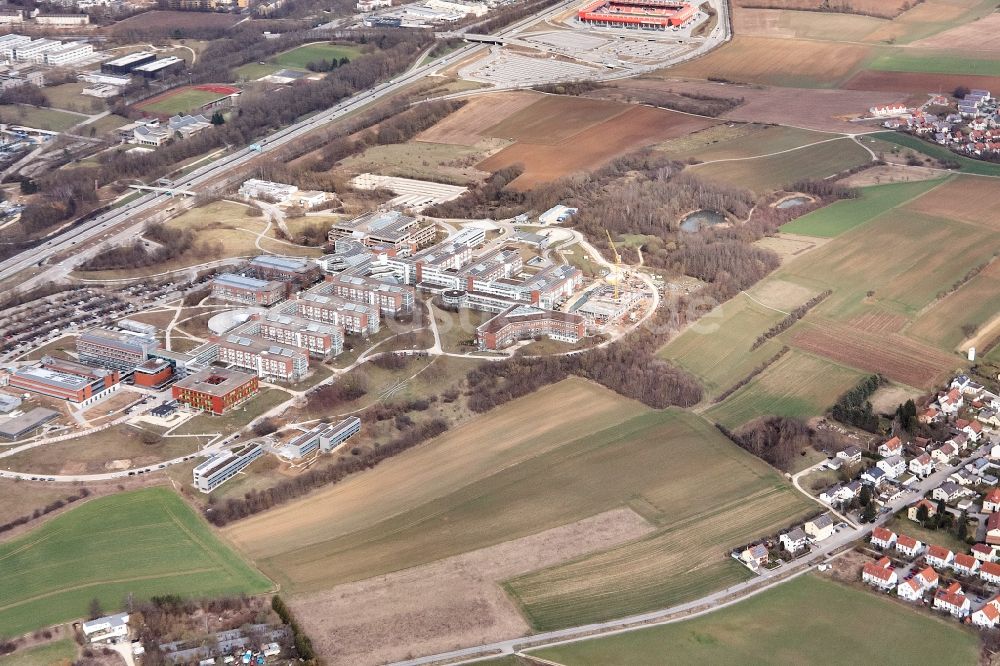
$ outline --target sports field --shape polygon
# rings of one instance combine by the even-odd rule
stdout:
[[[203,105],[218,99],[222,96],[219,92],[199,89],[195,87],[186,87],[176,91],[172,91],[156,97],[150,101],[138,103],[134,106],[143,111],[156,114],[167,115],[181,114],[196,111]]]
[[[719,404],[706,412],[706,417],[732,429],[763,415],[773,415],[805,419],[824,412],[833,405],[839,395],[854,386],[864,373],[838,365],[826,359],[792,350],[786,354],[748,384]]]
[[[354,46],[319,43],[304,45],[278,55],[273,59],[275,63],[283,67],[305,69],[308,63],[324,60],[329,61],[334,59],[339,60],[345,57],[352,60],[360,55],[360,49]]]
[[[841,664],[851,666],[862,662],[901,666],[916,663],[976,664],[980,647],[976,633],[946,619],[915,611],[867,590],[856,589],[808,574],[742,602],[697,619],[529,652],[565,666],[604,666],[612,663],[633,666],[659,666],[666,663],[744,666],[748,664]]]
[[[0,545],[0,587],[4,592],[0,602],[0,635],[14,635],[39,627],[66,621],[85,615],[91,600],[97,597],[106,611],[117,609],[130,592],[140,599],[159,593],[200,596],[245,593],[264,593],[273,585],[215,537],[205,522],[173,492],[163,488],[152,488],[93,500],[55,518],[19,539]]]
[[[694,174],[700,177],[760,192],[784,188],[801,179],[813,179],[822,180],[871,161],[871,157],[866,150],[848,138],[842,138],[767,157],[729,161],[709,162],[688,167]]]
[[[782,226],[780,231],[792,233],[827,238],[835,237],[848,230],[865,223],[887,211],[920,196],[941,183],[940,180],[888,184],[862,188],[860,198],[839,201],[821,209],[808,214]]]

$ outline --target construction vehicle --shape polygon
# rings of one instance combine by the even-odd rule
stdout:
[[[616,267],[615,274],[613,281],[614,297],[616,301],[619,299],[619,283],[624,277],[624,276],[621,266],[621,257],[613,241],[609,231],[605,229],[614,258]]]

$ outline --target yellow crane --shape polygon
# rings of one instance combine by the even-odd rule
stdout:
[[[614,294],[614,298],[617,302],[619,298],[619,282],[623,277],[623,273],[621,269],[621,257],[612,239],[608,230],[606,229],[606,234],[615,260],[616,272],[613,282]]]

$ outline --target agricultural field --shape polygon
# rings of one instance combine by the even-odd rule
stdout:
[[[1000,52],[1000,13],[994,12],[981,19],[946,30],[935,35],[916,41],[911,45],[918,47],[943,50],[952,48],[958,44],[974,44],[976,53]]]
[[[968,331],[977,332],[1000,313],[1000,262],[994,261],[979,274],[956,291],[945,297],[923,312],[918,320],[905,331],[907,335],[940,348],[961,351],[962,343],[969,338]]]
[[[842,2],[837,5],[849,12],[857,12],[861,14],[875,14],[889,18],[897,16],[910,7],[911,3],[906,0],[849,0]],[[767,5],[777,8],[789,10],[819,10],[827,3],[823,0],[768,0]],[[763,4],[758,0],[737,0],[733,3],[738,7],[754,7]]]
[[[909,44],[974,21],[988,15],[995,10],[995,3],[990,0],[928,0],[920,3],[910,3],[912,7],[868,36],[868,41],[876,41],[888,44]],[[974,43],[951,42],[947,47],[976,51]]]
[[[923,663],[977,663],[979,643],[975,633],[945,619],[909,609],[870,591],[853,588],[813,575],[806,575],[706,616],[645,629],[528,652],[566,666],[602,666],[606,664],[628,664],[632,666],[655,666],[664,663],[664,654],[669,654],[671,663],[733,664],[777,663],[798,664],[814,663],[854,665],[860,653],[873,663],[890,664]]]
[[[864,45],[792,39],[741,36],[737,35],[732,42],[696,60],[665,70],[664,75],[705,79],[720,78],[739,83],[751,83],[777,86],[811,88],[835,87],[861,67],[870,54],[872,49]]]
[[[974,88],[996,89],[1000,83],[1000,77],[966,74],[910,72],[871,70],[862,70],[840,85],[846,91],[873,91],[906,93],[915,97],[925,95],[928,90],[949,92],[959,86]]]
[[[759,335],[784,318],[782,311],[787,312],[804,303],[821,291],[774,278],[768,278],[742,294],[720,305],[662,348],[658,354],[697,376],[710,395],[717,395],[737,382],[780,350],[782,344],[774,338],[751,352],[751,346]]]
[[[895,49],[877,56],[866,65],[869,70],[894,72],[909,72],[933,74],[966,75],[992,77],[1000,77],[1000,61],[993,59],[980,59],[943,52],[929,51],[909,49],[905,50]]]
[[[75,662],[79,649],[72,639],[67,638],[36,647],[20,650],[12,654],[0,658],[0,662],[5,666],[69,666]]]
[[[347,158],[341,161],[342,168],[352,173],[376,172],[382,175],[411,178],[465,185],[478,182],[485,178],[488,174],[477,167],[478,163],[492,152],[481,143],[473,147],[463,145],[425,142],[409,142],[372,146],[361,153]],[[503,146],[499,144],[494,150]]]
[[[609,162],[616,157],[644,146],[655,144],[668,138],[682,135],[713,125],[714,121],[664,110],[642,107],[615,105],[625,109],[622,114],[588,128],[583,128],[565,119],[560,119],[558,131],[551,123],[555,118],[540,121],[518,133],[518,137],[533,137],[529,139],[519,138],[515,144],[502,150],[477,166],[480,170],[493,171],[516,164],[522,164],[526,171],[511,184],[515,188],[528,189],[541,183],[553,181],[576,172],[591,171]],[[548,131],[551,139],[539,139]],[[535,109],[538,102],[527,110]],[[565,138],[556,140],[557,135]]]
[[[11,635],[84,616],[92,599],[97,598],[106,610],[117,609],[130,592],[140,599],[156,594],[204,596],[241,593],[258,594],[273,588],[270,582],[219,541],[204,522],[173,492],[163,488],[152,488],[93,500],[55,518],[18,539],[0,545],[0,585],[5,593],[0,605],[0,634]]]
[[[737,5],[734,9],[733,19],[737,32],[742,35],[761,37],[775,37],[854,42],[864,41],[866,37],[880,28],[886,23],[885,19],[855,14],[789,10],[785,9],[764,9],[748,8]]]
[[[0,525],[16,518],[26,515],[30,516],[34,511],[77,492],[77,488],[58,485],[35,483],[4,478],[0,480],[0,497],[4,498],[0,506]],[[8,468],[5,459],[0,459],[0,467]],[[5,538],[5,534],[0,533],[0,539]]]
[[[796,148],[828,139],[828,134],[795,128],[751,123],[747,124],[720,124],[680,137],[669,139],[655,147],[672,159],[681,160],[696,159],[703,162],[728,159],[744,159]]]
[[[993,181],[978,177],[967,176],[952,179],[922,196],[904,205],[904,209],[928,215],[958,220],[972,225],[981,226],[992,232],[1000,232],[1000,216],[996,215],[1000,207],[1000,189]]]
[[[488,136],[539,145],[557,145],[582,132],[623,114],[629,110],[630,106],[613,102],[566,96],[549,95],[542,97],[530,105],[515,112],[483,132]]]
[[[330,61],[334,59],[339,60],[346,57],[350,60],[357,58],[361,53],[360,48],[349,45],[337,45],[326,43],[318,43],[304,45],[277,55],[273,59],[275,63],[284,68],[292,68],[305,70],[308,63],[324,60]]]
[[[488,133],[489,129],[539,101],[541,95],[533,92],[525,91],[516,91],[477,96],[469,100],[462,108],[448,116],[417,136],[417,141],[467,146],[473,146],[484,139],[494,135]]]
[[[840,366],[825,359],[792,350],[786,354],[748,384],[729,397],[722,403],[708,410],[705,415],[712,420],[733,429],[763,415],[773,415],[805,419],[824,412],[836,402],[837,397],[855,385],[862,376],[863,372]]]
[[[464,423],[435,440],[389,459],[372,470],[352,477],[300,500],[225,528],[224,533],[259,564],[279,578],[292,593],[320,589],[434,561],[583,518],[609,508],[600,495],[581,505],[579,498],[547,507],[526,496],[512,501],[503,512],[496,512],[501,499],[491,499],[492,492],[506,500],[506,491],[501,482],[537,471],[543,461],[568,452],[568,443],[650,411],[646,407],[582,380],[571,378]],[[554,491],[556,485],[546,482],[539,488],[529,486],[535,479],[529,476],[526,482],[531,495]],[[573,406],[588,405],[586,415],[578,419]],[[489,447],[475,445],[480,442],[491,442]],[[313,508],[303,513],[304,504]]]
[[[884,213],[924,194],[941,183],[941,180],[881,185],[863,188],[859,198],[839,201],[821,209],[803,216],[781,227],[782,232],[827,238],[832,238],[867,222]]]
[[[688,168],[697,176],[719,182],[760,192],[783,189],[802,179],[824,179],[870,162],[872,158],[866,150],[850,139],[840,138],[771,156],[702,163]]]

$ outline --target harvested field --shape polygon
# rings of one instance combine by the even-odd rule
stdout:
[[[907,204],[904,208],[928,215],[952,219],[983,227],[993,232],[1000,232],[1000,189],[993,180],[970,176],[956,178],[932,190],[923,196]]]
[[[418,141],[469,146],[473,146],[487,136],[486,130],[497,125],[510,116],[537,102],[540,95],[525,91],[519,91],[476,96],[470,99],[464,107],[448,116],[416,137]]]
[[[332,663],[379,664],[402,660],[409,654],[432,654],[455,648],[512,638],[528,634],[530,627],[498,584],[501,580],[631,541],[652,529],[651,525],[625,507],[529,536],[384,576],[336,587],[330,590],[297,598],[290,604],[320,654]]]
[[[985,330],[986,326],[1000,311],[1000,262],[994,260],[987,268],[956,291],[938,301],[931,307],[923,312],[917,321],[905,331],[907,335],[943,349],[953,349],[960,352],[968,335],[962,330],[968,326],[978,331]]]
[[[828,134],[788,127],[757,124],[732,124],[727,123],[712,126],[700,131],[666,141],[656,147],[671,158],[683,161],[694,159],[701,161],[755,157],[779,151],[793,149],[830,138]]]
[[[912,5],[908,0],[844,0],[836,3],[838,7],[842,7],[849,11],[861,14],[876,15],[891,18],[897,16]],[[826,0],[734,0],[734,4],[738,7],[766,7],[780,9],[818,10],[827,4]]]
[[[983,17],[995,10],[996,5],[990,0],[927,0],[919,3],[911,3],[912,8],[870,35],[868,39],[885,43],[906,44],[935,35],[951,28],[957,27]],[[966,50],[974,50],[974,43],[966,45]]]
[[[877,372],[894,381],[918,388],[929,389],[956,366],[956,357],[897,334],[882,335],[866,333],[848,325],[814,321],[811,326],[803,327],[791,338],[793,344],[800,349],[831,359],[842,364],[869,372]]]
[[[807,88],[834,87],[852,74],[870,54],[870,48],[864,45],[779,38],[745,37],[737,35],[733,41],[713,51],[706,56],[666,70],[665,75],[706,79],[710,77],[721,77],[735,82]]]
[[[662,348],[658,355],[670,360],[697,376],[710,394],[715,395],[730,387],[780,350],[780,342],[773,339],[751,352],[751,346],[757,337],[784,318],[782,311],[788,312],[807,301],[818,293],[800,285],[769,277],[751,288],[748,294],[742,294],[716,308]]]
[[[875,310],[851,318],[847,323],[861,331],[884,334],[900,332],[909,321],[907,318],[897,314]]]
[[[961,85],[974,89],[986,89],[993,90],[1000,89],[1000,76],[985,76],[981,75],[888,71],[864,70],[851,77],[840,86],[846,90],[885,91],[922,95],[930,91],[950,91]]]
[[[488,136],[541,145],[555,145],[591,128],[623,114],[631,109],[628,105],[600,100],[594,100],[577,97],[549,95],[538,99],[530,105],[508,116],[503,120],[482,132]]]
[[[825,241],[817,238],[785,233],[779,233],[772,236],[767,236],[755,242],[757,246],[769,249],[777,253],[783,263],[799,256],[822,245]]]
[[[778,275],[784,279],[833,289],[834,293],[817,307],[817,312],[840,321],[869,311],[872,307],[913,317],[933,301],[940,292],[959,281],[968,270],[992,257],[995,247],[991,235],[978,227],[897,209],[886,213],[828,243],[802,260],[789,263]]]
[[[694,165],[688,168],[696,175],[706,179],[760,192],[783,189],[804,178],[825,179],[872,161],[869,152],[850,139],[838,138],[777,155],[706,163]]]
[[[911,46],[935,49],[949,49],[961,44],[974,44],[976,52],[1000,52],[1000,13],[992,13],[982,19],[941,32],[935,35],[913,42]]]
[[[837,397],[855,385],[863,373],[830,362],[822,358],[793,351],[784,356],[744,387],[705,413],[706,417],[733,429],[758,417],[772,415],[796,418],[805,420],[820,415],[836,401]]]
[[[914,167],[898,164],[888,164],[880,166],[875,166],[838,181],[846,187],[867,187],[875,185],[933,180],[941,177],[941,172],[935,169],[926,167]]]
[[[425,445],[404,452],[372,469],[299,500],[225,528],[225,533],[257,560],[272,563],[289,582],[307,589],[317,589],[422,564],[538,531],[556,524],[531,526],[538,516],[524,515],[525,524],[520,534],[463,535],[463,540],[474,536],[474,544],[431,540],[430,548],[418,553],[384,551],[383,555],[394,561],[353,561],[335,569],[321,559],[333,552],[336,539],[362,532],[381,521],[416,510],[479,480],[488,479],[499,470],[529,461],[580,437],[649,411],[643,406],[583,380],[570,379],[482,415]],[[576,409],[585,403],[588,412],[582,419]],[[472,446],[472,442],[491,442],[491,446]],[[593,510],[589,516],[609,507]]]
[[[516,164],[523,164],[526,171],[512,183],[514,188],[528,189],[540,183],[547,182],[581,171],[589,171],[602,166],[616,157],[641,147],[654,144],[671,137],[678,136],[710,126],[715,121],[664,110],[633,106],[613,119],[589,128],[582,128],[566,123],[566,128],[576,130],[554,148],[552,143],[519,141],[477,165],[478,170],[492,171]]]
[[[775,9],[755,9],[735,6],[733,20],[738,34],[750,36],[817,39],[836,41],[863,41],[868,35],[882,27],[886,23],[885,19],[855,14],[802,11]]]
[[[820,507],[773,477],[774,483],[728,500],[717,497],[691,507],[694,511],[672,517],[662,530],[642,539],[565,564],[544,569],[508,581],[505,585],[537,630],[554,629],[605,620],[672,605],[701,597],[711,592],[750,578],[750,573],[726,554],[727,549],[764,536],[818,511]],[[690,441],[691,448],[678,451],[678,460],[694,454],[703,442]],[[712,478],[722,481],[730,473],[712,465]],[[678,487],[676,496],[684,492]]]

